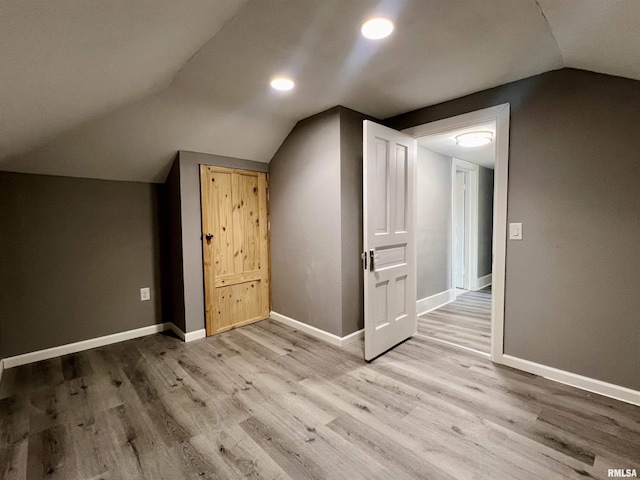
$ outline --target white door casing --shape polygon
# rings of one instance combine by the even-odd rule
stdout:
[[[370,361],[416,333],[417,329],[416,300],[416,269],[415,232],[416,224],[415,209],[417,141],[410,136],[369,121],[364,121],[363,162],[363,178],[364,286],[365,360]]]
[[[451,252],[452,272],[452,281],[451,286],[456,296],[459,285],[456,277],[461,267],[463,272],[461,288],[468,290],[473,290],[477,280],[478,236],[478,185],[479,169],[478,165],[453,157],[452,162],[452,215],[451,219],[452,233],[452,248]],[[459,174],[463,174],[465,191],[463,202],[464,208],[464,235],[461,247],[463,251],[463,262],[461,265],[459,260],[456,230],[458,207],[461,203],[458,197],[457,179]]]
[[[466,197],[465,193],[466,181],[466,173],[458,170],[456,173],[455,182],[454,227],[455,233],[454,237],[455,247],[454,249],[455,261],[451,263],[455,264],[454,277],[454,288],[467,288],[466,275],[468,271],[466,267],[467,255],[465,255],[467,246],[466,243],[467,238],[466,223]]]

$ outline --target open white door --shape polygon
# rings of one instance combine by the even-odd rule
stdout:
[[[369,361],[415,334],[417,330],[416,299],[415,204],[415,176],[417,152],[417,141],[408,135],[368,121],[364,121],[363,189],[364,279],[365,359]]]

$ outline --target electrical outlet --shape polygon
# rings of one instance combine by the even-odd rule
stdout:
[[[140,288],[140,300],[142,301],[146,301],[150,300],[150,287]]]

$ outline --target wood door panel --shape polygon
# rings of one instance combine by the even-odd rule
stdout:
[[[232,328],[241,324],[264,318],[263,314],[261,288],[261,280],[240,283],[215,289],[218,321],[218,332]]]
[[[231,213],[233,209],[232,190],[232,175],[227,173],[215,172],[211,172],[210,177],[211,183],[210,187],[211,191],[208,204],[213,214],[211,231],[214,235],[214,272],[216,276],[229,274],[234,272],[234,248],[232,234],[232,228]]]
[[[234,247],[235,273],[257,270],[260,255],[260,251],[258,246],[260,237],[259,212],[258,179],[255,175],[235,175],[234,196],[233,200],[234,210]]]
[[[207,166],[201,166],[202,221],[203,231],[203,255],[205,275],[205,294],[207,333],[209,335],[268,317],[270,308],[269,276],[267,178],[265,173],[238,170]],[[206,240],[208,233],[213,235],[210,241]]]

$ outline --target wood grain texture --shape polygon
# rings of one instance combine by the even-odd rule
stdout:
[[[269,275],[267,181],[265,173],[229,169],[202,165],[200,170],[203,237],[203,252],[207,334],[211,335],[266,318],[270,312]],[[214,235],[207,241],[206,234]]]
[[[423,335],[466,347],[489,354],[491,345],[491,288],[478,291],[470,291],[458,296],[456,300],[440,308],[424,314],[418,317],[418,332]]]
[[[640,468],[640,408],[489,362],[484,356],[416,336],[369,364],[364,362],[362,341],[341,350],[278,323],[267,320],[187,344],[167,334],[154,335],[5,371],[0,388],[0,477],[4,479],[232,479],[477,479],[606,479],[608,468]]]

